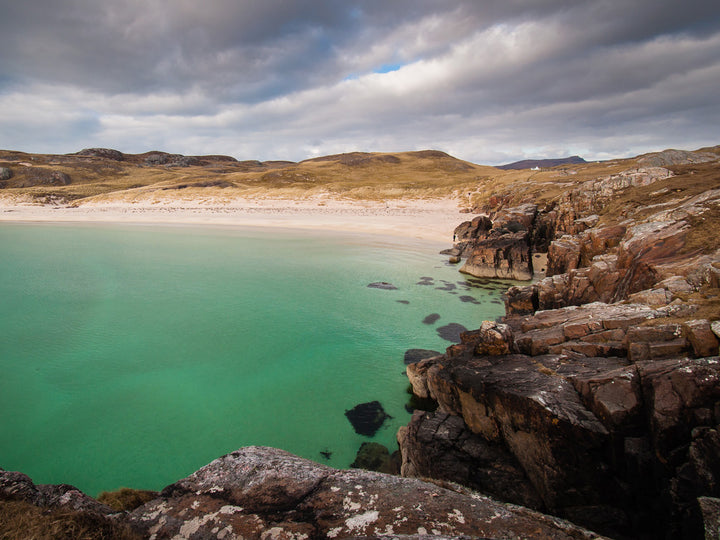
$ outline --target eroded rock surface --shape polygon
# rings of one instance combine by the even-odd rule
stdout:
[[[200,538],[232,537],[327,538],[370,537],[392,535],[427,535],[466,536],[472,538],[593,538],[592,534],[568,523],[521,508],[504,505],[477,494],[454,491],[421,481],[365,471],[331,469],[273,448],[249,447],[221,457],[195,473],[163,490],[161,497],[134,511],[129,518],[137,525],[158,537],[171,537],[177,534]]]
[[[458,486],[437,484],[362,470],[339,470],[324,466],[277,449],[264,447],[247,447],[221,457],[187,477],[165,488],[158,497],[129,513],[116,512],[68,486],[36,486],[25,474],[0,471],[0,501],[22,500],[43,508],[65,508],[89,513],[129,525],[143,538],[229,539],[312,538],[402,537],[487,538],[590,539],[599,536],[568,522],[520,507],[504,504]]]
[[[398,434],[404,475],[447,479],[562,517],[617,538],[699,538],[717,522],[716,500],[720,495],[720,361],[720,253],[713,226],[720,207],[720,190],[709,179],[718,168],[697,169],[707,178],[684,194],[683,182],[693,183],[692,171],[672,190],[673,171],[647,166],[583,182],[544,206],[521,204],[509,194],[491,198],[486,213],[456,228],[457,247],[470,266],[481,259],[488,268],[511,267],[518,258],[502,248],[512,235],[522,234],[530,256],[547,251],[547,275],[530,285],[510,287],[505,295],[506,315],[501,322],[485,321],[481,328],[461,334],[461,343],[449,347],[444,354],[406,366],[415,396],[439,403],[435,412],[418,411]],[[697,164],[710,159],[667,155],[663,158]],[[504,261],[488,256],[494,248],[507,255]]]

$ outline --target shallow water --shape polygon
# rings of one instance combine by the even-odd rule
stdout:
[[[437,329],[454,322],[473,328],[504,313],[499,298],[507,283],[474,289],[437,251],[446,246],[379,236],[275,230],[164,226],[100,226],[57,224],[3,224],[0,228],[0,468],[26,472],[37,483],[70,483],[91,494],[126,486],[157,490],[238,447],[254,444],[273,446],[337,467],[349,467],[362,441],[375,440],[395,450],[395,432],[409,420],[403,354],[409,347],[442,350],[452,343],[440,337]],[[391,418],[372,439],[355,433],[343,412],[359,403],[379,400]],[[369,282],[392,282],[398,290],[367,288]],[[332,453],[328,461],[319,452]]]

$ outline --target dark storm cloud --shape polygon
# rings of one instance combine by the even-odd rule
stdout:
[[[623,0],[446,1],[430,0],[302,1],[172,0],[29,0],[25,2],[0,0],[0,135],[0,146],[39,151],[68,151],[101,144],[141,152],[152,146],[183,152],[220,151],[244,157],[301,159],[311,154],[360,149],[383,150],[440,147],[467,159],[493,161],[546,153],[585,151],[599,156],[674,145],[711,144],[718,137],[720,69],[720,18],[709,1]],[[53,134],[33,127],[52,124]]]

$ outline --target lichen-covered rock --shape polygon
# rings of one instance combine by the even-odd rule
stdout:
[[[113,149],[103,148],[88,148],[80,151],[75,155],[84,156],[98,157],[118,161],[125,161],[125,155],[121,152],[117,150]]]
[[[22,501],[39,507],[75,511],[90,512],[101,515],[110,515],[116,513],[113,509],[88,496],[73,486],[65,484],[55,485],[35,485],[29,476],[19,472],[4,471],[0,468],[0,501],[8,500],[13,501]]]
[[[594,534],[555,518],[550,518],[526,509],[502,504],[480,495],[463,490],[455,491],[417,480],[358,470],[338,470],[323,466],[276,449],[260,447],[248,447],[219,458],[190,476],[164,489],[161,497],[130,513],[131,522],[157,538],[185,537],[198,538],[244,537],[249,538],[296,538],[309,537],[338,538],[407,535],[437,535],[449,537],[484,538],[598,538]]]

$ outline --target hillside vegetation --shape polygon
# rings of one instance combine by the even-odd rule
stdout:
[[[87,149],[74,154],[46,155],[0,150],[0,198],[44,204],[86,204],[189,202],[205,204],[228,204],[237,199],[286,199],[293,200],[335,198],[369,201],[413,199],[456,198],[462,207],[478,210],[488,206],[519,201],[550,202],[576,184],[636,167],[663,164],[682,176],[700,173],[693,181],[706,177],[713,166],[706,163],[720,158],[720,146],[691,152],[671,150],[634,158],[591,163],[565,164],[539,170],[505,170],[462,161],[442,152],[432,150],[394,153],[350,153],[314,158],[297,163],[285,161],[240,161],[228,156],[186,156],[161,152],[126,154],[110,149]]]

